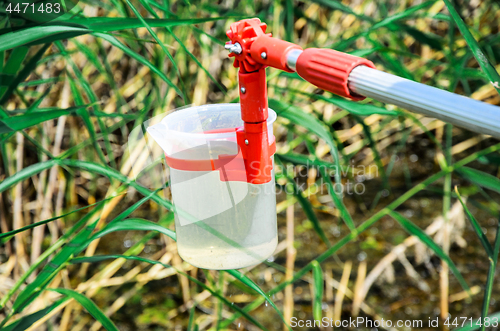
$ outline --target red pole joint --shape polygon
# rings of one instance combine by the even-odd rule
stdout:
[[[298,74],[307,81],[320,88],[331,92],[337,95],[356,100],[363,100],[365,97],[354,94],[348,87],[348,79],[351,72],[357,66],[362,65],[375,68],[374,64],[370,61],[363,58],[329,49],[310,48],[303,51],[297,59],[296,68]]]

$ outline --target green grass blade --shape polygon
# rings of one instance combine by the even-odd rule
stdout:
[[[318,4],[324,7],[335,10],[338,10],[348,14],[352,14],[353,15],[359,19],[365,21],[372,22],[375,20],[374,19],[368,16],[354,12],[349,6],[343,4],[342,2],[333,0],[310,0],[310,1]]]
[[[35,299],[57,274],[72,256],[80,252],[82,243],[84,243],[93,231],[98,221],[97,219],[93,224],[87,226],[80,232],[65,246],[63,248],[43,269],[34,281],[26,286],[16,299],[13,306],[13,311],[21,311]]]
[[[77,212],[93,207],[102,203],[108,201],[117,197],[118,195],[112,196],[105,199],[81,208],[76,209],[64,214],[31,224],[18,229],[13,230],[5,233],[0,234],[1,243],[3,244],[9,239],[16,234],[36,227],[45,224],[49,223],[55,220],[63,218]]]
[[[106,226],[100,231],[93,235],[84,245],[86,247],[90,242],[94,240],[102,237],[110,233],[118,231],[129,231],[133,230],[148,231],[156,231],[166,235],[172,239],[176,240],[176,236],[175,232],[160,225],[156,223],[142,219],[138,218],[132,218],[119,221],[115,221],[110,223]]]
[[[317,261],[313,261],[312,265],[313,281],[313,316],[315,320],[322,320],[322,309],[323,291],[324,283],[322,270],[320,265]]]
[[[222,295],[224,294],[224,285],[226,281],[225,272],[223,271],[219,271],[217,287],[218,292]],[[223,306],[222,302],[219,301],[217,307],[217,319],[215,329],[218,331],[220,330],[220,323],[222,319]],[[190,312],[190,322],[188,324],[188,331],[192,329],[189,326],[189,325],[193,325],[194,317],[195,313],[195,309],[194,309],[196,305],[193,305],[193,307]],[[192,318],[193,320],[192,322],[191,320]]]
[[[226,90],[210,73],[201,63],[195,55],[191,52],[189,50],[181,40],[176,36],[172,30],[172,29],[168,28],[168,30],[174,38],[181,46],[183,49],[197,65],[200,69],[204,71],[205,73],[219,89],[221,91],[225,94],[226,94]]]
[[[59,238],[56,242],[42,253],[35,262],[31,264],[28,270],[18,279],[14,285],[4,297],[0,301],[0,307],[4,307],[7,302],[18,289],[23,285],[26,280],[41,264],[44,261],[59,248],[65,243],[67,239],[73,235],[77,231],[85,224],[86,224],[93,215],[101,210],[104,201],[100,201],[97,206],[82,218],[74,225],[68,229],[64,235]]]
[[[236,305],[229,301],[223,296],[216,291],[211,288],[204,283],[200,281],[188,274],[169,265],[153,260],[136,256],[124,255],[97,255],[99,256],[85,257],[80,257],[72,259],[71,263],[97,262],[108,259],[122,258],[130,260],[136,260],[147,263],[161,265],[167,268],[172,268],[176,270],[179,274],[184,276],[202,288],[208,291],[215,297],[220,300],[229,308],[235,311],[243,316],[255,325],[263,330],[268,330],[254,318],[242,309]]]
[[[490,258],[494,257],[493,256],[493,249],[482,229],[481,227],[475,218],[469,210],[466,205],[463,201],[457,187],[455,187],[455,191],[457,195],[457,197],[466,213],[476,233],[487,253]]]
[[[107,164],[106,158],[98,142],[97,134],[95,130],[94,125],[90,118],[89,112],[86,107],[82,109],[78,109],[76,113],[82,120],[89,134],[90,139],[99,158],[103,164]],[[75,83],[73,78],[68,74],[67,76],[70,88],[72,92],[75,104],[80,105],[84,103],[83,98]],[[104,132],[102,132],[104,138]]]
[[[179,81],[182,86],[182,79],[181,74],[177,65],[174,59],[163,43],[152,29],[150,25],[147,22],[141,15],[140,13],[133,5],[129,0],[125,0],[128,5],[132,10],[137,17],[148,31],[149,33],[155,40],[160,46],[163,51],[167,56],[172,64],[172,65],[177,73]],[[145,1],[142,1],[143,5],[144,5]]]
[[[70,264],[88,263],[92,263],[101,262],[106,260],[113,259],[124,258],[128,260],[132,260],[149,263],[150,264],[162,265],[166,268],[171,268],[172,266],[162,263],[158,261],[152,260],[138,256],[125,255],[115,254],[111,254],[107,255],[100,255],[88,256],[76,257],[70,260]]]
[[[274,309],[279,315],[283,322],[288,328],[290,330],[292,330],[288,324],[285,320],[284,317],[281,312],[278,308],[265,292],[254,282],[249,278],[237,270],[227,270],[226,272],[234,277],[244,284],[251,288],[253,290],[254,290],[262,296]]]
[[[485,317],[487,316],[490,305],[493,287],[500,249],[500,221],[498,221],[496,235],[492,257],[490,259],[490,265],[486,285],[485,290],[485,294],[483,298],[482,316],[483,323],[480,330],[484,331],[486,326],[484,322]]]
[[[99,322],[100,322],[105,329],[109,331],[119,331],[112,321],[102,312],[96,304],[84,295],[73,290],[60,288],[53,289],[48,289],[49,291],[53,291],[69,297],[73,299],[82,305],[87,311],[90,314]]]
[[[370,148],[372,151],[374,157],[375,163],[381,175],[384,188],[390,191],[389,179],[388,178],[380,156],[379,152],[378,152],[375,140],[372,135],[371,131],[370,126],[366,125],[366,124],[362,118],[355,116],[354,117],[357,121],[362,127]]]
[[[58,41],[57,40],[56,45],[61,52],[72,69],[76,77],[78,82],[85,92],[91,104],[96,105],[94,107],[98,109],[99,100],[92,89],[89,83],[80,70],[66,51],[66,49],[62,42]],[[115,158],[114,155],[109,138],[109,133],[105,125],[100,116],[96,117],[100,129],[103,135],[104,146],[105,146],[110,164],[116,168]],[[90,121],[88,109],[81,109],[77,112],[83,119],[92,138],[95,143],[94,145],[99,156],[104,163],[106,163],[105,157],[97,143],[96,138],[96,133],[93,125],[89,125]],[[80,96],[77,100],[75,97],[75,101],[78,107],[83,104],[83,98]],[[75,88],[74,81],[71,87],[73,92],[79,94],[79,90]],[[70,84],[72,81],[71,77],[68,73],[67,77],[70,79]]]
[[[153,192],[148,189],[133,181],[118,171],[109,167],[104,166],[90,162],[77,160],[70,160],[66,159],[57,161],[61,164],[59,165],[64,165],[75,168],[86,170],[90,172],[97,173],[117,180],[136,189],[138,192],[145,196],[149,195]],[[169,210],[173,210],[173,206],[170,201],[166,200],[162,198],[156,194],[151,195],[151,201],[152,200]],[[1,183],[0,186],[1,189]]]
[[[324,167],[320,166],[318,169],[321,176],[323,180],[326,184],[330,195],[331,196],[335,206],[340,212],[342,218],[350,230],[353,231],[355,230],[354,222],[349,212],[344,204],[342,200],[340,200],[335,192],[335,189],[332,182],[330,177]]]
[[[43,122],[57,118],[61,116],[69,115],[77,112],[82,109],[86,109],[89,105],[84,105],[84,106],[61,109],[51,110],[40,112],[36,112],[36,117],[31,114],[27,114],[0,119],[0,134],[22,130],[35,125],[39,124]]]
[[[40,162],[22,169],[22,170],[8,177],[1,182],[0,183],[0,193],[6,190],[16,184],[44,170],[48,169],[57,164],[58,161],[54,159],[43,162]]]
[[[105,76],[114,93],[117,98],[117,108],[119,109],[122,107],[129,109],[127,102],[119,91],[114,80],[112,70],[108,60],[106,51],[102,45],[102,40],[96,39],[95,43],[98,49],[98,53],[94,53],[94,52],[91,48],[84,44],[79,42],[76,38],[71,40],[77,47],[97,69],[101,73]],[[104,68],[98,56],[100,54],[104,66]]]
[[[323,242],[329,247],[332,246],[321,226],[319,221],[309,200],[304,197],[302,192],[296,182],[291,178],[287,175],[283,173],[283,174],[276,176],[281,176],[285,178],[289,182],[293,189],[293,194],[302,207],[304,212],[311,223],[315,231]],[[279,156],[275,155],[275,162],[281,164]]]
[[[77,47],[80,52],[84,54],[89,61],[93,64],[100,73],[108,74],[108,72],[106,72],[97,55],[89,46],[85,44],[80,42],[75,38],[70,41]],[[69,54],[69,53],[65,50],[66,54],[70,55]],[[109,79],[108,75],[107,78]]]
[[[350,230],[353,231],[355,230],[355,226],[351,216],[348,211],[343,202],[336,193],[335,187],[332,182],[330,175],[326,172],[325,166],[319,166],[317,167],[324,182],[327,185],[328,191],[334,203],[335,207],[339,209],[342,218]],[[311,142],[306,139],[305,143],[311,156],[314,160],[318,160],[314,147]]]
[[[400,20],[409,18],[413,15],[418,11],[428,7],[432,5],[436,2],[436,0],[432,0],[430,1],[426,1],[417,5],[413,6],[411,6],[405,10],[396,14],[392,15],[373,25],[371,29],[379,29],[377,28],[388,26],[395,22]]]
[[[369,116],[375,114],[381,115],[396,116],[400,114],[400,112],[392,110],[389,110],[385,108],[376,106],[371,104],[364,104],[340,98],[334,96],[329,98],[321,95],[308,94],[312,97],[319,100],[323,100],[327,102],[331,103],[345,110],[354,115],[363,116]]]
[[[282,162],[284,161],[289,162],[295,165],[300,165],[311,166],[333,170],[337,169],[336,168],[335,164],[330,162],[324,161],[301,154],[290,152],[282,154],[276,153]]]
[[[498,93],[500,93],[500,76],[494,67],[488,59],[484,53],[476,40],[470,32],[467,26],[453,6],[449,0],[443,0],[452,17],[454,21],[457,25],[461,33],[465,39],[474,56],[478,62],[480,66],[489,79],[491,84],[494,86]]]
[[[130,29],[135,29],[143,27],[143,23],[137,18],[113,17],[90,17],[86,18],[74,18],[67,20],[56,20],[46,23],[46,25],[53,25],[60,26],[64,24],[65,28],[74,27],[85,28],[93,32],[109,32]],[[207,22],[211,22],[221,20],[226,20],[226,17],[208,17],[206,18],[171,19],[145,19],[146,23],[151,27],[173,27],[177,26],[199,24]]]
[[[321,121],[320,121],[312,115],[304,112],[299,108],[275,99],[269,99],[269,107],[276,111],[279,115],[289,120],[293,123],[304,127],[325,141],[330,148],[330,154],[332,155],[334,162],[337,167],[334,177],[336,183],[341,183],[339,167],[340,167],[340,162],[337,148],[328,130]],[[341,199],[340,194],[339,197]]]
[[[423,32],[413,27],[403,23],[397,22],[397,26],[407,33],[409,35],[422,44],[427,45],[434,49],[434,50],[441,51],[443,48],[442,44],[444,43],[442,38],[435,34],[428,32]]]
[[[4,67],[1,72],[0,97],[3,97],[8,88],[12,84],[15,79],[15,75],[18,71],[22,64],[22,63],[27,55],[29,48],[25,47],[18,47],[13,49]],[[3,66],[3,55],[0,59]],[[1,102],[2,105],[5,102]]]
[[[140,63],[146,66],[163,80],[171,87],[175,90],[177,94],[183,98],[185,98],[183,94],[180,90],[171,80],[166,77],[166,75],[157,68],[143,57],[127,47],[116,38],[114,36],[101,33],[94,33],[94,35],[103,39],[109,42],[114,46],[118,48],[128,55],[136,60]]]
[[[42,146],[38,141],[34,139],[27,133],[23,131],[21,131],[21,134],[30,142],[41,152],[48,156],[48,157],[52,159],[56,157],[55,156]]]
[[[89,138],[69,148],[60,154],[59,154],[57,158],[60,159],[66,159],[80,151],[81,149],[86,147],[92,144],[92,142]],[[136,115],[132,118],[125,118],[110,127],[110,132],[112,132],[119,129],[124,127],[127,124],[135,119],[141,115],[135,114]],[[97,136],[97,140],[98,138],[99,140],[102,135],[100,132]]]
[[[195,327],[193,327],[194,323],[195,314],[196,308],[196,302],[191,308],[189,312],[189,318],[188,322],[187,331],[191,331],[195,330]]]
[[[0,104],[4,104],[10,97],[19,85],[22,82],[35,70],[40,60],[51,44],[47,43],[38,50],[35,55],[31,57],[27,63],[19,73],[13,80],[5,92],[5,94],[0,93],[1,98],[0,100]]]
[[[85,28],[79,28],[67,26],[38,26],[31,28],[10,32],[0,35],[0,51],[8,50],[34,42],[46,43],[48,41],[47,37],[51,37],[55,40],[59,40],[92,32]]]
[[[496,177],[478,170],[472,168],[466,167],[462,167],[456,170],[456,172],[466,179],[480,186],[494,191],[500,194],[500,180]]]
[[[27,329],[33,325],[37,321],[43,317],[48,314],[70,298],[64,298],[55,302],[49,306],[36,312],[23,317],[10,324],[5,327],[1,328],[0,331],[23,331]]]
[[[456,266],[449,256],[445,253],[441,247],[435,243],[433,239],[422,230],[413,223],[398,213],[393,211],[388,214],[393,218],[410,234],[415,236],[424,244],[430,249],[440,258],[447,263],[449,267],[465,291],[467,291],[470,295],[470,290],[465,280]]]

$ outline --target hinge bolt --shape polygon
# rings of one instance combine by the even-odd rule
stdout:
[[[224,45],[225,49],[226,49],[232,53],[237,54],[237,55],[241,54],[243,50],[242,49],[241,45],[238,43],[233,44],[229,43]]]
[[[266,52],[262,52],[261,54],[261,58],[263,59],[267,59],[267,53]]]
[[[243,95],[244,93],[245,95],[246,91],[245,87],[241,87],[241,88],[240,90]]]

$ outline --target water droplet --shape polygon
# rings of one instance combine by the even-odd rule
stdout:
[[[359,253],[357,257],[360,262],[366,259],[367,255],[365,252],[360,252],[362,253]]]
[[[405,217],[410,218],[414,215],[414,214],[413,210],[406,210],[404,213]]]
[[[340,234],[339,227],[337,225],[333,225],[331,228],[331,233],[336,237],[340,236]]]

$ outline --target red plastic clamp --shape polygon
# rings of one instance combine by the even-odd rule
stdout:
[[[287,57],[289,52],[293,50],[303,50],[300,46],[286,41],[271,37],[268,35],[261,35],[253,42],[250,48],[250,53],[253,59],[268,66],[288,72],[294,72],[287,66]]]
[[[264,36],[267,25],[263,23],[257,18],[250,19],[247,19],[236,22],[230,25],[230,29],[226,33],[232,44],[240,43],[241,49],[241,54],[230,53],[229,56],[235,58],[234,64],[233,62],[234,67],[238,67],[245,72],[254,72],[264,67],[264,64],[254,60],[251,56],[250,51],[253,42],[260,36]],[[267,36],[271,36],[270,32]]]
[[[356,66],[363,65],[373,68],[375,68],[374,64],[369,60],[355,56],[330,49],[309,48],[304,50],[298,58],[296,65],[297,73],[307,81],[317,86],[322,89],[329,91],[335,94],[355,100],[362,100],[364,97],[352,93],[348,87],[348,78],[350,73]]]
[[[269,143],[267,140],[267,135],[260,132],[245,132],[242,128],[238,128],[237,134],[238,154],[234,155],[220,155],[215,159],[196,160],[184,159],[179,159],[165,154],[166,161],[169,167],[177,170],[190,171],[200,171],[204,172],[215,171],[219,171],[219,179],[224,182],[231,181],[248,182],[246,183],[259,184],[267,183],[272,179],[271,175],[273,166],[271,157],[276,153],[276,145],[274,135]],[[248,145],[244,142],[246,140],[250,141]],[[261,148],[255,148],[252,146],[259,146],[259,143]],[[257,125],[257,131],[260,131]],[[252,155],[251,159],[248,155]]]

